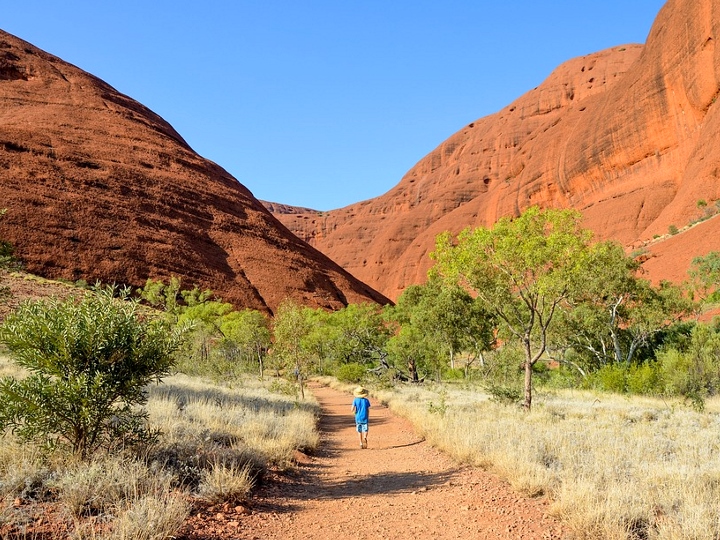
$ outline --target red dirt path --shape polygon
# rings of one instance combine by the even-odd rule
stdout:
[[[547,500],[527,498],[511,490],[507,483],[482,470],[458,465],[420,439],[407,421],[392,414],[389,409],[371,398],[369,449],[361,450],[350,409],[352,396],[325,387],[314,386],[312,390],[323,409],[320,424],[322,440],[316,455],[303,460],[297,474],[268,483],[255,494],[250,504],[252,511],[248,516],[212,512],[204,521],[204,531],[190,538],[210,538],[308,540],[326,540],[344,538],[380,540],[421,539],[561,539],[571,537],[555,520],[547,515]]]

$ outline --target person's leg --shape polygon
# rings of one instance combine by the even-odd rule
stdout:
[[[363,444],[363,440],[362,425],[360,424],[356,424],[357,431],[359,435],[360,447],[363,448],[364,448]]]
[[[365,449],[366,448],[368,447],[368,436],[369,426],[370,425],[366,424],[364,426],[364,439],[363,443]]]

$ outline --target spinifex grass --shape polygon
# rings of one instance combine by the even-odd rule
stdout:
[[[705,413],[698,413],[678,402],[577,392],[540,393],[531,413],[492,402],[483,393],[444,387],[426,388],[405,387],[373,393],[395,410],[410,419],[430,442],[464,462],[491,468],[509,480],[515,488],[532,495],[547,494],[553,502],[551,510],[583,539],[627,539],[670,540],[681,539],[712,540],[720,537],[720,402],[710,402]]]
[[[62,453],[48,453],[28,444],[20,445],[9,432],[0,436],[0,527],[25,526],[33,504],[40,502],[54,504],[69,523],[76,538],[106,537],[128,539],[163,538],[172,536],[184,520],[193,501],[236,501],[243,498],[262,469],[269,466],[287,466],[295,449],[308,449],[317,445],[318,437],[315,426],[318,405],[309,400],[299,403],[291,396],[274,394],[255,381],[234,381],[235,387],[222,386],[179,375],[167,378],[162,384],[149,387],[148,409],[151,427],[160,429],[162,433],[157,443],[139,452],[129,450],[121,454],[110,455],[100,452],[87,461]],[[24,375],[4,358],[0,358],[0,373],[19,377]],[[102,523],[102,531],[95,531],[93,523]],[[12,507],[17,498],[23,502],[20,508]]]

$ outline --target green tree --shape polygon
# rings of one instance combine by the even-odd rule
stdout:
[[[29,376],[22,379],[6,377],[0,381],[0,429],[9,428],[23,440],[39,440],[54,446],[69,446],[72,451],[84,458],[96,449],[150,439],[152,434],[146,424],[147,414],[139,407],[146,403],[145,387],[168,374],[173,364],[173,355],[182,340],[182,330],[172,330],[162,321],[141,316],[136,302],[128,299],[129,290],[103,289],[79,299],[35,301],[22,304],[16,312],[8,316],[0,329],[0,341],[6,345],[14,361],[29,372]]]
[[[580,353],[584,353],[588,359],[584,371],[580,366],[576,366],[584,376],[586,369],[595,369],[611,363],[630,363],[636,360],[643,349],[649,349],[654,343],[655,338],[693,310],[693,304],[684,294],[680,287],[664,282],[656,286],[636,275],[639,263],[624,253],[622,246],[613,242],[602,242],[591,247],[587,254],[586,266],[592,270],[585,274],[581,291],[560,315],[554,334],[555,341]]]
[[[420,376],[420,371],[427,366],[432,365],[432,361],[441,353],[432,341],[427,340],[420,330],[415,326],[407,324],[399,329],[388,341],[387,349],[392,363],[401,374],[402,380],[406,377],[403,372],[407,369],[407,379],[413,382],[418,382],[425,378]]]
[[[161,280],[154,280],[149,278],[146,282],[145,286],[138,289],[138,293],[140,298],[155,308],[164,310],[171,320],[176,321],[181,308],[178,302],[180,298],[181,284],[181,279],[173,275],[167,285]]]
[[[232,304],[217,301],[205,300],[200,303],[191,303],[193,305],[181,306],[176,324],[188,327],[189,331],[185,349],[186,359],[195,364],[207,368],[211,362],[211,353],[214,345],[221,340],[222,336],[220,326],[223,317],[232,312]]]
[[[416,285],[406,288],[392,311],[397,322],[402,326],[411,325],[417,328],[419,337],[431,348],[441,353],[429,361],[438,379],[443,367],[448,363],[454,370],[456,354],[462,352],[470,353],[465,366],[466,374],[470,364],[478,357],[483,362],[483,352],[489,350],[494,342],[493,323],[492,315],[484,310],[481,303],[456,284],[446,284],[432,275],[430,280],[424,285]]]
[[[220,330],[225,340],[234,344],[247,357],[252,357],[258,366],[260,379],[264,379],[264,359],[271,342],[271,334],[267,317],[256,310],[247,309],[240,311],[232,311],[220,319]]]
[[[485,310],[497,317],[498,322],[509,335],[519,341],[524,353],[524,408],[529,411],[532,403],[532,368],[547,350],[549,330],[560,307],[579,292],[583,275],[588,274],[585,267],[591,234],[580,226],[580,213],[570,210],[541,210],[533,206],[516,219],[502,218],[491,228],[465,229],[454,242],[449,232],[438,236],[434,256],[437,271],[452,283],[457,283],[475,295]]]
[[[299,305],[291,299],[287,299],[280,304],[274,318],[273,327],[274,343],[273,354],[287,366],[291,366],[300,390],[301,396],[304,400],[304,378],[310,358],[306,340],[313,330],[313,325],[311,321],[312,310]]]
[[[720,287],[720,252],[713,251],[704,256],[695,257],[692,261],[689,273],[696,291],[702,300],[707,300],[713,302],[719,301],[717,292]]]
[[[319,330],[322,335],[326,336],[325,356],[336,365],[353,364],[370,366],[385,356],[385,345],[389,336],[389,332],[384,319],[382,308],[376,304],[364,303],[362,304],[351,304],[340,310],[328,314],[326,318],[326,324]]]

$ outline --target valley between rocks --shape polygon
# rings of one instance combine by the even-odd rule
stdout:
[[[402,540],[407,539],[469,539],[502,540],[536,539],[557,540],[571,538],[570,533],[548,514],[548,500],[525,497],[513,491],[506,482],[483,470],[458,465],[417,436],[409,422],[392,414],[389,409],[372,399],[369,448],[360,450],[351,410],[351,395],[318,385],[311,388],[322,408],[321,443],[316,455],[301,460],[296,473],[269,481],[255,493],[247,510],[210,509],[191,518],[180,538],[195,540],[220,538],[245,539],[325,540],[341,538]]]

